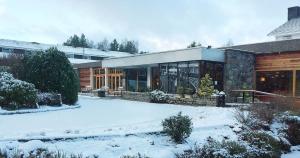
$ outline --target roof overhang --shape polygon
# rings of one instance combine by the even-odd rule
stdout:
[[[156,65],[162,63],[168,63],[186,61],[205,60],[221,62],[224,62],[224,51],[222,50],[210,48],[196,47],[198,48],[193,48],[177,50],[161,52],[144,54],[137,55],[133,56],[116,58],[104,59],[102,62],[102,66],[105,67],[136,67],[143,66]]]
[[[85,68],[89,68],[102,67],[102,62],[100,61],[95,62],[83,63],[77,64],[73,64],[73,68],[78,68],[76,69]]]

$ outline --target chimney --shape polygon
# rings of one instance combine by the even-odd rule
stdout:
[[[295,18],[299,18],[300,16],[300,7],[298,6],[294,6],[296,7],[292,7],[288,8],[288,20],[294,19]]]

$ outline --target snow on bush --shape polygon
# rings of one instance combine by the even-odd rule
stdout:
[[[190,117],[188,116],[182,116],[180,111],[176,116],[172,116],[162,121],[163,131],[164,132],[168,134],[176,143],[182,143],[185,139],[189,137],[192,131],[192,122]]]
[[[165,93],[163,91],[157,90],[155,90],[151,92],[150,95],[150,101],[153,103],[167,103],[169,99],[169,96]]]
[[[280,140],[278,140],[272,136],[264,132],[254,131],[249,131],[251,132],[246,132],[241,135],[241,138],[242,140],[247,142],[251,148],[251,151],[254,151],[255,155],[255,157],[275,158],[280,158],[281,154],[281,147]]]
[[[62,105],[61,96],[60,94],[52,93],[39,93],[37,96],[38,100],[38,104],[41,105],[56,106],[60,106]]]
[[[291,113],[286,112],[281,116],[281,120],[286,126],[286,128],[284,130],[286,137],[292,145],[300,145],[300,116],[296,116],[291,114]]]
[[[239,142],[231,141],[227,141],[223,140],[222,142],[217,141],[211,138],[208,138],[207,142],[201,147],[197,146],[190,150],[186,150],[184,153],[176,154],[176,158],[246,158],[250,157],[250,152],[247,151],[247,147]]]
[[[28,107],[30,107],[35,106],[36,102],[37,94],[37,90],[36,90],[34,85],[30,83],[23,81],[15,79],[12,75],[6,72],[1,72],[0,75],[0,106],[9,106],[9,108],[18,108],[23,106]]]

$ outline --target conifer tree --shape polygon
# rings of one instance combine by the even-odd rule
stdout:
[[[115,38],[110,44],[110,51],[118,51],[119,49],[119,44]]]
[[[199,89],[198,91],[198,95],[201,96],[211,96],[213,94],[214,90],[213,81],[209,74],[205,74],[205,76],[201,78],[200,83]]]

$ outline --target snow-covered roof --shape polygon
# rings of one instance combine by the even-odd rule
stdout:
[[[87,48],[81,48],[77,47],[77,48],[69,46],[65,46],[57,44],[58,45],[50,44],[46,44],[34,42],[29,42],[12,40],[4,39],[0,39],[0,47],[5,47],[22,49],[34,51],[43,50],[45,50],[51,47],[56,47],[61,51],[66,53],[67,54],[71,54],[86,55],[102,57],[119,57],[130,56],[131,54],[125,52],[107,51],[102,51],[97,49]]]
[[[69,59],[67,60],[69,60],[71,64],[77,64],[88,63],[95,62],[95,60],[83,59],[67,58]]]
[[[270,36],[280,36],[296,34],[296,33],[300,33],[300,18],[293,18],[295,19],[291,19],[271,32],[267,35]]]
[[[220,62],[224,62],[224,51],[218,49],[201,47],[197,47],[193,48],[189,48],[173,50],[160,52],[156,52],[143,54],[139,54],[134,56],[122,57],[114,58],[110,58],[102,60],[102,66],[105,67],[135,67],[147,65],[155,65],[165,63],[180,62],[185,61],[204,60]]]

